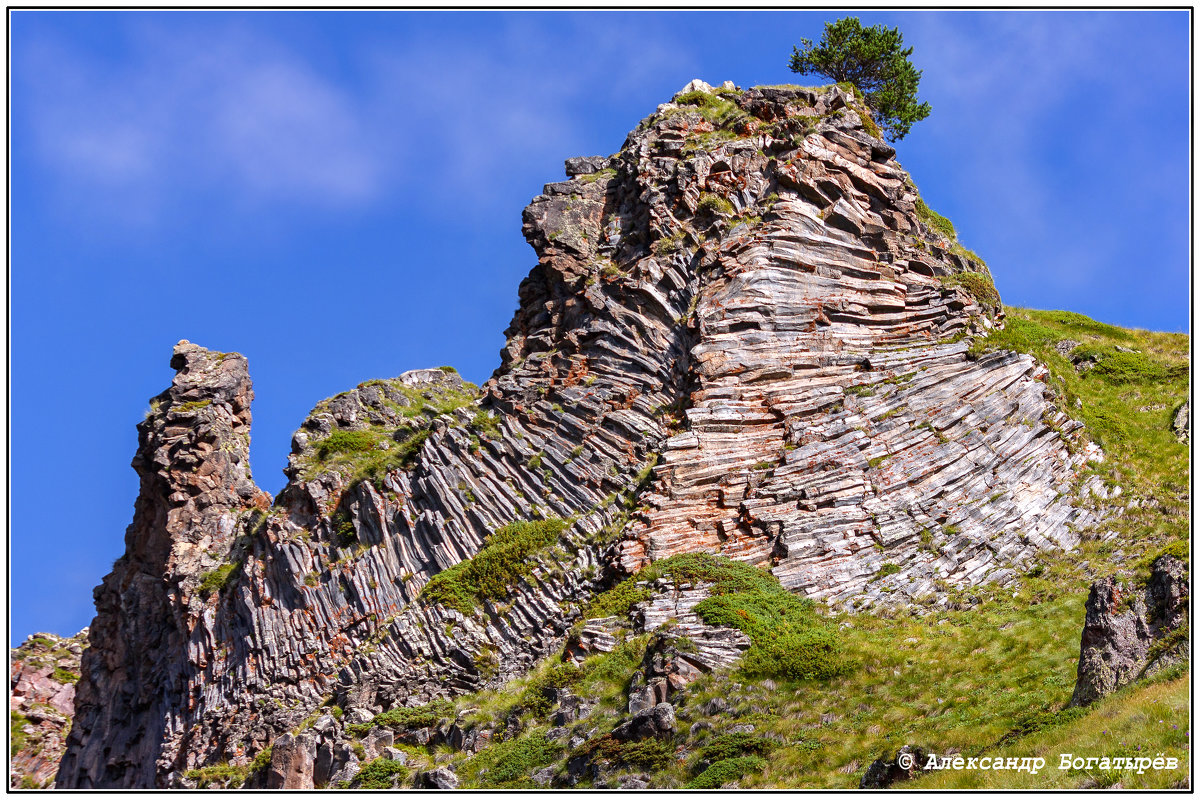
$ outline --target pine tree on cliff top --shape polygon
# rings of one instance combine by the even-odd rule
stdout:
[[[807,39],[801,39],[802,48],[794,48],[788,67],[795,73],[823,75],[838,82],[849,82],[858,88],[882,129],[891,141],[902,139],[909,131],[912,124],[927,117],[932,109],[928,102],[918,102],[917,91],[921,73],[909,60],[913,48],[904,49],[902,35],[897,29],[880,26],[863,27],[858,18],[843,18],[834,23],[827,23],[819,46]]]

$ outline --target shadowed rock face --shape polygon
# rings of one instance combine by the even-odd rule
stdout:
[[[1075,706],[1086,705],[1145,675],[1186,658],[1187,650],[1186,632],[1189,589],[1187,565],[1172,556],[1161,556],[1153,564],[1149,579],[1144,585],[1123,582],[1113,577],[1101,579],[1092,585],[1086,605],[1086,615],[1077,670],[1077,682],[1070,705]]]
[[[561,644],[587,598],[654,559],[689,551],[716,552],[770,568],[788,588],[843,607],[932,597],[941,586],[1005,580],[1040,548],[1073,546],[1089,517],[1072,505],[1075,474],[1087,455],[1074,423],[1053,407],[1043,368],[1026,356],[1003,353],[968,359],[969,337],[1000,322],[994,297],[965,289],[987,269],[918,218],[915,190],[887,145],[869,135],[851,96],[840,89],[763,89],[728,96],[709,108],[667,103],[639,125],[614,157],[568,160],[569,180],[548,185],[523,213],[523,231],[539,260],[522,285],[499,368],[477,394],[450,371],[421,370],[363,385],[320,404],[294,437],[288,484],[271,508],[245,470],[250,390],[244,359],[181,344],[172,363],[181,372],[145,423],[135,464],[143,483],[125,555],[100,588],[71,740],[58,778],[62,786],[188,786],[187,770],[224,761],[241,766],[332,698],[353,718],[506,681]],[[477,553],[489,533],[513,520],[572,518],[558,545],[535,556],[532,574],[470,615],[417,599],[430,577]],[[321,769],[271,764],[293,784],[311,774],[345,774],[350,756],[330,732],[317,751]]]

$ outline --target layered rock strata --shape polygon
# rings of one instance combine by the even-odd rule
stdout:
[[[1088,454],[1074,422],[1055,408],[1044,369],[1029,357],[1006,352],[970,358],[970,339],[1002,322],[987,268],[928,220],[913,185],[850,92],[792,87],[718,92],[699,84],[643,121],[614,157],[568,160],[569,180],[548,185],[524,212],[523,229],[539,260],[523,283],[499,368],[479,393],[446,370],[422,370],[363,385],[319,405],[294,438],[288,484],[272,506],[245,469],[250,390],[244,359],[180,344],[172,363],[180,372],[140,430],[137,468],[143,484],[125,554],[99,590],[74,727],[58,779],[62,786],[188,786],[195,768],[225,762],[241,766],[332,702],[358,716],[506,681],[561,644],[587,598],[653,560],[690,550],[719,553],[771,569],[788,588],[842,608],[932,599],[945,587],[1011,579],[1041,548],[1072,547],[1091,518],[1073,503],[1075,476]],[[540,550],[506,598],[483,598],[470,615],[420,598],[429,578],[478,553],[490,533],[511,522],[552,517],[570,521],[557,545]],[[291,762],[271,769],[305,783],[308,766]],[[335,758],[323,775],[346,768]]]

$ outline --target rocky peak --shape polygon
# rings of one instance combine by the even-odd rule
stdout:
[[[307,719],[331,700],[360,722],[390,710],[506,682],[561,646],[589,598],[652,563],[677,554],[714,553],[770,570],[784,588],[839,608],[945,603],[948,587],[1011,581],[1044,548],[1071,548],[1094,519],[1076,503],[1077,474],[1096,450],[1081,441],[1077,424],[1056,408],[1044,368],[1024,354],[970,354],[971,337],[1004,323],[986,265],[958,243],[948,222],[930,212],[853,92],[840,87],[713,87],[693,82],[639,125],[616,155],[567,160],[565,181],[548,184],[523,213],[523,230],[538,260],[522,284],[500,365],[479,392],[446,370],[422,370],[364,384],[318,405],[294,437],[287,485],[274,505],[250,481],[247,456],[250,390],[244,359],[180,343],[171,362],[179,372],[138,432],[141,489],[124,556],[99,590],[71,737],[58,779],[61,786],[197,786],[206,767],[258,770],[272,742],[301,734]],[[353,750],[334,730],[286,740],[289,762],[270,769],[301,777],[357,774]],[[646,686],[664,686],[690,662],[667,653],[647,667]],[[741,638],[696,630],[721,646],[721,661],[738,659]],[[650,586],[646,609],[657,609],[664,590]]]

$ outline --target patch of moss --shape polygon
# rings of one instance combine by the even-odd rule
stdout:
[[[875,580],[883,579],[891,575],[899,573],[901,570],[900,566],[893,563],[884,563],[879,570],[875,577]]]
[[[697,211],[723,215],[733,215],[735,212],[733,205],[726,199],[718,195],[710,193],[703,193],[700,198],[697,204]]]
[[[543,733],[539,732],[530,735],[500,743],[489,748],[470,759],[463,772],[482,788],[535,788],[530,776],[534,770],[554,762],[563,752],[563,745],[547,740]]]

